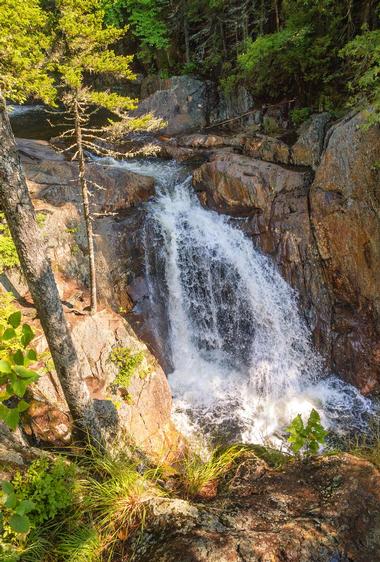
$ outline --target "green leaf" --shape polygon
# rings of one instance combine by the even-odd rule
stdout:
[[[6,507],[9,509],[13,509],[16,507],[17,503],[17,498],[15,493],[12,493],[8,495],[4,503],[5,507]]]
[[[15,312],[9,316],[8,320],[8,324],[9,324],[15,329],[20,325],[21,321],[21,311],[17,311]]]
[[[24,356],[23,352],[19,349],[12,355],[12,358],[16,365],[24,365]]]
[[[33,361],[37,361],[37,354],[35,350],[33,349],[29,349],[26,355],[28,360]]]
[[[4,419],[5,423],[10,427],[10,429],[14,430],[17,428],[19,421],[19,412],[17,408],[11,408],[13,409],[8,409],[8,411]]]
[[[20,414],[21,413],[25,411],[29,408],[30,404],[24,400],[20,400],[17,407]]]
[[[6,360],[2,359],[0,359],[0,372],[9,374],[12,371],[10,363]]]
[[[6,341],[12,339],[16,337],[16,333],[14,329],[12,328],[7,328],[4,332],[2,336],[2,340]]]
[[[36,380],[38,378],[38,374],[34,371],[26,368],[22,366],[15,366],[14,369],[18,376],[24,379],[32,379]]]
[[[24,324],[22,328],[22,331],[21,342],[24,348],[27,347],[34,337],[34,333],[32,329],[28,324]]]
[[[30,380],[26,380],[18,379],[12,384],[12,388],[14,392],[17,396],[21,398],[24,396],[26,389],[30,383]]]
[[[10,527],[16,532],[25,534],[29,532],[30,528],[30,523],[29,518],[25,515],[20,515],[16,513],[10,517],[9,522]]]
[[[16,513],[20,515],[24,515],[30,512],[35,508],[35,503],[30,500],[24,500],[19,503],[19,504],[15,510]]]
[[[8,495],[14,493],[14,489],[12,484],[8,481],[2,481],[1,483],[1,487],[4,494]]]

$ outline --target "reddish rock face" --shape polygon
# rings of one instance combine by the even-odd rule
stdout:
[[[311,173],[235,154],[217,155],[194,172],[194,186],[203,204],[232,215],[247,218],[242,227],[263,251],[270,254],[278,264],[285,278],[299,293],[301,306],[312,330],[315,344],[325,357],[329,367],[366,393],[380,390],[380,173],[375,163],[380,161],[380,132],[377,126],[365,131],[362,127],[366,116],[357,114],[337,123],[329,132],[322,157],[313,182]],[[268,143],[265,139],[255,147],[255,155],[274,161],[278,155],[278,142]],[[318,147],[322,141],[318,135]]]
[[[346,455],[342,457],[327,457],[306,463],[291,463],[284,470],[276,471],[267,468],[258,472],[256,460],[246,461],[232,478],[227,489],[214,499],[193,504],[179,500],[161,499],[152,510],[152,518],[148,517],[145,532],[135,544],[137,559],[142,562],[259,562],[378,562],[380,549],[379,525],[380,521],[380,473],[369,462]]]
[[[333,127],[329,133],[328,143],[310,190],[310,202],[312,226],[326,281],[332,296],[333,305],[332,316],[332,327],[334,331],[332,343],[332,357],[334,365],[342,372],[346,371],[349,378],[364,391],[369,392],[379,388],[380,380],[380,172],[376,164],[380,159],[380,127],[372,127],[367,130],[363,129],[364,114],[356,114]]]

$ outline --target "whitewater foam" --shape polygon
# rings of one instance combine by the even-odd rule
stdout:
[[[360,394],[354,387],[327,373],[320,357],[312,348],[310,331],[298,309],[297,294],[285,281],[269,258],[263,255],[229,218],[202,207],[192,189],[190,178],[183,179],[183,168],[172,162],[132,160],[117,162],[110,159],[109,164],[120,165],[138,173],[154,176],[157,184],[157,197],[149,206],[145,235],[146,271],[152,311],[159,299],[165,309],[169,326],[166,345],[173,369],[168,378],[174,395],[174,418],[182,432],[193,435],[201,432],[220,440],[241,440],[245,442],[279,442],[284,429],[299,412],[305,420],[313,407],[318,410],[325,426],[339,433],[352,430],[362,430],[366,425],[366,418],[372,409],[371,402]]]

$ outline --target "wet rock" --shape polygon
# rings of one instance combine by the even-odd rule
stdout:
[[[320,458],[307,464],[291,464],[282,471],[266,470],[258,480],[252,481],[236,476],[227,492],[221,493],[215,498],[201,504],[192,505],[183,501],[166,499],[160,500],[154,505],[143,535],[135,546],[135,560],[146,562],[153,559],[157,562],[248,562],[330,562],[335,561],[376,562],[380,560],[380,474],[372,464],[347,455],[341,458],[333,457]]]
[[[320,113],[311,116],[305,123],[303,123],[298,131],[298,139],[291,149],[291,161],[296,165],[309,166],[315,169],[319,163],[323,148],[324,141],[328,125],[331,119],[330,113]]]
[[[201,129],[207,124],[208,102],[208,88],[207,83],[185,75],[173,77],[160,83],[160,88],[141,102],[138,109],[131,114],[138,116],[148,113],[153,113],[155,117],[159,117],[163,119],[167,122],[167,126],[163,129],[163,133],[172,135]]]
[[[289,164],[290,160],[290,149],[288,145],[279,139],[263,135],[257,135],[252,138],[247,138],[244,144],[243,153],[254,158],[258,158],[270,162],[276,163]]]
[[[259,212],[262,217],[262,222],[268,223],[270,217],[271,203],[280,192],[289,192],[303,187],[308,177],[306,173],[285,169],[275,164],[234,154],[215,155],[213,160],[204,164],[193,173],[193,184],[197,192],[206,191],[207,204],[213,208],[234,215],[248,212],[252,214]]]
[[[246,218],[244,222],[239,221],[239,225],[262,251],[270,255],[279,266],[283,275],[288,282],[299,291],[300,307],[304,312],[313,335],[314,342],[328,360],[330,356],[331,304],[329,292],[324,283],[323,271],[315,244],[309,216],[308,190],[311,180],[310,172],[289,169],[276,164],[234,154],[217,156],[210,162],[204,164],[194,172],[193,178],[194,186],[200,197],[202,204],[234,216]]]
[[[329,133],[327,143],[310,192],[310,202],[312,226],[326,281],[333,298],[332,324],[334,329],[332,346],[333,364],[337,370],[345,372],[347,377],[365,392],[379,388],[380,382],[380,194],[380,172],[376,165],[380,160],[380,129],[376,126],[363,130],[366,117],[364,112],[349,116],[333,126]]]

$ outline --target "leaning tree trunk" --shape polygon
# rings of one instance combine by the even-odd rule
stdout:
[[[89,392],[81,377],[79,362],[66,321],[50,263],[47,257],[40,232],[36,223],[34,210],[29,194],[6,109],[5,103],[0,93],[0,205],[5,215],[20,260],[21,266],[39,316],[62,388],[76,427],[81,433],[86,432],[94,445],[98,448],[102,448],[102,439],[100,427]]]
[[[90,289],[90,310],[91,314],[95,313],[97,308],[97,294],[96,279],[95,256],[94,242],[92,220],[90,212],[89,195],[87,183],[85,176],[85,161],[83,149],[81,120],[78,102],[76,99],[74,107],[75,127],[75,132],[77,148],[77,156],[79,167],[79,181],[82,195],[83,211],[87,237],[89,267]]]

